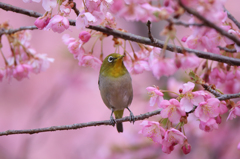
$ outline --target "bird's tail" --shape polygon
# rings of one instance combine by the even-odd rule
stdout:
[[[125,110],[116,110],[115,112],[114,110],[115,119],[117,119],[122,118],[123,114],[123,111]],[[122,123],[117,123],[116,128],[117,126],[117,130],[119,133],[123,132],[123,127]]]

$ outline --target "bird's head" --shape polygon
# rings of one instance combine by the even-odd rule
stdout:
[[[104,60],[101,67],[100,72],[101,75],[105,76],[118,77],[123,75],[127,73],[128,72],[126,68],[123,63],[123,59],[124,55],[119,54],[115,53],[108,55]]]

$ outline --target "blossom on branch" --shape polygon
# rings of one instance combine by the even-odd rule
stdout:
[[[143,136],[150,138],[155,142],[161,144],[162,144],[162,140],[165,134],[165,129],[160,126],[158,122],[144,120],[140,125],[143,126],[142,130],[139,131],[139,134],[143,134]]]
[[[215,119],[211,118],[209,119],[205,122],[200,120],[199,128],[204,131],[209,132],[215,129],[218,129],[218,125]]]
[[[185,111],[184,110],[180,105],[179,101],[175,99],[171,99],[168,101],[169,100],[164,100],[160,103],[159,107],[163,109],[160,114],[162,118],[168,118],[169,120],[170,121],[174,123],[179,123],[181,117],[186,115]]]
[[[146,88],[149,93],[151,97],[149,102],[150,104],[150,106],[154,106],[156,103],[159,107],[160,105],[160,104],[163,99],[163,93],[157,88],[159,87],[148,87]]]
[[[196,117],[198,117],[201,121],[206,122],[211,118],[216,117],[219,115],[219,107],[220,101],[216,98],[210,98],[203,102],[200,102],[194,113]]]
[[[193,88],[194,90],[195,84],[191,82],[189,82],[184,84],[183,85],[182,90],[182,94],[183,96],[180,101],[180,106],[184,108],[186,112],[187,111],[190,111],[193,107],[193,105],[198,105],[199,103],[204,101],[204,97],[201,91],[192,92]]]
[[[46,27],[46,29],[51,29],[55,32],[61,33],[67,29],[69,28],[69,22],[67,18],[60,15],[57,15],[53,16]]]
[[[170,153],[174,150],[174,146],[178,144],[181,145],[183,145],[185,140],[188,138],[183,134],[183,133],[176,129],[172,128],[168,130],[167,130],[164,136],[164,138],[162,142],[162,151],[169,154]]]

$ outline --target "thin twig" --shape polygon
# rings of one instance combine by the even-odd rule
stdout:
[[[240,42],[239,38],[238,38],[235,36],[231,34],[230,34],[226,31],[222,29],[210,21],[208,20],[197,12],[183,5],[184,4],[180,1],[182,0],[179,0],[179,5],[187,11],[188,13],[193,15],[203,22],[205,25],[216,30],[216,31],[222,35],[227,37],[233,41],[239,46],[240,46]]]
[[[73,4],[74,4],[72,8],[77,16],[81,13],[80,12],[76,7],[76,3],[74,1]]]
[[[211,88],[212,87],[207,84],[203,84],[201,85],[205,88],[204,89],[208,91],[217,97],[221,97],[223,95],[221,94],[215,90]]]
[[[152,35],[151,30],[151,23],[148,19],[147,25],[148,29],[148,36],[152,43],[156,42],[155,41]]]
[[[236,94],[227,94],[221,95],[220,97],[216,97],[220,100],[225,100],[235,98],[240,98],[240,93]]]
[[[188,112],[186,112],[187,115],[192,113],[196,110],[197,106],[193,106],[193,109]]]
[[[0,29],[0,36],[2,36],[4,34],[13,34],[19,31],[26,30],[32,30],[39,29],[35,26],[23,26],[25,27],[21,27],[17,29],[10,29],[8,30],[4,29]]]
[[[227,12],[228,18],[232,20],[239,29],[240,29],[240,24],[230,12],[224,7],[224,11]]]
[[[202,23],[189,23],[182,21],[181,21],[177,19],[170,19],[170,18],[166,20],[170,23],[172,23],[176,25],[181,25],[186,27],[193,26],[197,26],[200,27],[205,25]]]
[[[235,49],[231,49],[224,47],[219,46],[217,47],[221,50],[223,50],[230,53],[236,53],[238,51]]]
[[[162,48],[163,48],[164,44],[164,42],[157,39],[156,38],[154,43],[152,43],[150,39],[145,37],[140,36],[129,33],[126,33],[121,31],[110,29],[102,26],[96,25],[98,26],[91,26],[91,25],[87,27],[87,28],[105,33],[109,35],[113,35],[115,37],[140,43],[157,47]],[[178,53],[182,53],[186,52],[193,53],[199,57],[202,58],[220,62],[230,64],[228,65],[233,65],[240,66],[240,59],[232,58],[233,57],[228,57],[207,52],[200,51],[187,48],[176,47]],[[42,14],[29,10],[27,10],[10,5],[0,2],[0,8],[6,10],[5,6],[7,6],[7,10],[13,11],[19,13],[31,16],[32,15],[37,15],[41,16]],[[175,47],[169,44],[168,44],[166,49],[173,52]],[[75,21],[73,20],[69,20],[70,24],[71,25],[75,26]]]
[[[105,125],[112,126],[110,120],[105,120],[103,121],[96,121],[84,123],[80,123],[69,125],[58,126],[54,126],[42,128],[33,129],[19,130],[9,130],[2,132],[0,132],[0,136],[10,135],[17,134],[33,134],[43,132],[66,130],[80,129],[81,128],[95,126]],[[160,110],[157,110],[143,114],[135,116],[135,121],[140,120],[142,120],[158,114],[160,114]],[[122,122],[126,122],[131,120],[129,116],[119,119],[115,119],[115,120],[117,123]]]
[[[2,10],[10,11],[23,14],[28,15],[28,16],[37,18],[41,16],[42,16],[42,14],[34,11],[32,10],[23,9],[15,6],[12,6],[12,5],[0,2],[0,8],[4,9]]]
[[[43,16],[43,14],[36,12],[32,10],[29,10],[25,9],[10,5],[11,4],[8,4],[0,2],[0,8],[7,11],[10,11],[26,15],[28,16],[37,18]],[[69,20],[70,25],[75,26],[75,21],[73,20]]]

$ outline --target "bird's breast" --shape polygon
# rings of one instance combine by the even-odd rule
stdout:
[[[133,96],[132,81],[129,73],[128,73],[116,78],[117,77],[112,77],[100,75],[99,78],[99,87],[101,94],[103,100],[106,106],[111,109],[112,108],[114,108],[116,110],[121,110],[127,107],[131,104]]]

